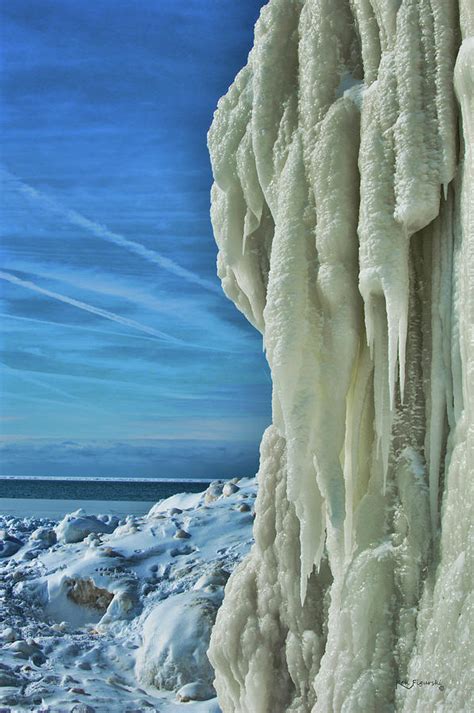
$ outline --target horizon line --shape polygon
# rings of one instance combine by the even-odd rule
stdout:
[[[0,475],[0,481],[5,480],[26,480],[59,481],[94,482],[102,482],[106,481],[111,482],[119,482],[123,481],[128,482],[142,483],[147,482],[162,483],[166,483],[184,482],[191,483],[195,482],[200,483],[212,482],[215,480],[230,480],[230,477],[218,478],[156,478],[150,477],[134,478],[126,476],[118,476],[114,477],[106,476],[54,476]],[[250,476],[241,476],[245,478]]]

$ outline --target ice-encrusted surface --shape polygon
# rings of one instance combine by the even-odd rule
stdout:
[[[473,562],[472,551],[474,432],[474,237],[473,180],[474,14],[471,0],[270,0],[261,13],[248,62],[219,104],[208,138],[215,182],[212,191],[212,222],[219,249],[218,270],[225,293],[261,332],[273,380],[273,425],[263,438],[254,548],[232,577],[211,638],[210,658],[216,669],[216,687],[224,713],[351,713],[355,711],[467,711],[474,708],[472,681]]]
[[[214,675],[206,654],[210,634],[229,574],[251,545],[256,480],[242,479],[234,482],[215,481],[201,494],[177,494],[156,504],[146,516],[95,516],[79,510],[64,517],[60,522],[38,517],[0,517],[0,632],[0,708],[4,711],[37,711],[56,713],[136,713],[149,710],[159,713],[174,713],[191,708],[196,713],[220,713],[212,684]]]

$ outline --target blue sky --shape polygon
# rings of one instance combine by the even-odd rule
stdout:
[[[254,0],[90,0],[81,3],[76,0],[2,0],[1,248],[1,409],[2,473],[32,475],[133,475],[220,477],[254,472],[258,461],[258,441],[270,417],[270,380],[260,337],[222,294],[215,272],[216,251],[209,220],[210,169],[205,137],[217,102],[246,60],[261,2]]]

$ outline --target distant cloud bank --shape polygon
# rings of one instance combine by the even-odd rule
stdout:
[[[0,443],[0,475],[91,477],[95,476],[112,477],[197,478],[210,479],[254,475],[258,468],[258,458],[246,441],[236,442],[189,440],[151,440],[103,441],[34,439]]]

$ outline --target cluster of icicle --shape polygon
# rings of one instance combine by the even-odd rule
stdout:
[[[472,711],[473,540],[470,528],[474,498],[474,115],[474,2],[449,0],[270,0],[261,13],[248,63],[220,102],[208,137],[213,168],[212,221],[219,249],[218,270],[225,293],[262,333],[273,382],[273,424],[262,438],[254,550],[231,577],[212,637],[210,651],[220,703],[225,713],[382,713],[390,711]]]

